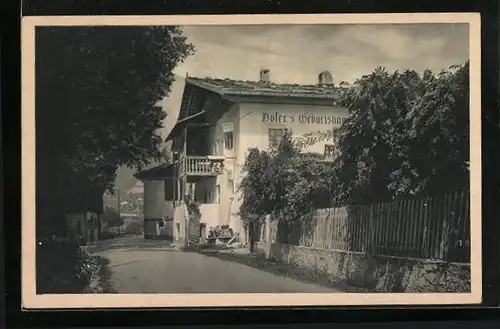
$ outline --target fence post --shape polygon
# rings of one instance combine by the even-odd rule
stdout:
[[[422,244],[424,253],[423,254],[424,258],[431,258],[430,253],[428,249],[429,239],[429,210],[430,206],[429,202],[429,198],[425,198],[424,201],[424,210],[423,223]]]
[[[453,211],[453,207],[452,205],[454,200],[453,199],[454,194],[448,194],[443,197],[444,201],[443,206],[445,210],[445,214],[443,220],[442,226],[441,239],[439,249],[439,256],[441,260],[448,260],[449,241],[450,237],[451,230],[451,225],[452,219],[455,215]]]
[[[371,205],[367,208],[369,208],[368,218],[369,224],[368,231],[368,240],[369,238],[367,252],[369,254],[373,254],[375,250],[374,244],[375,242],[375,238],[374,233],[375,235],[374,216],[377,216],[378,219],[378,211],[374,211],[373,207],[378,207],[378,205]]]

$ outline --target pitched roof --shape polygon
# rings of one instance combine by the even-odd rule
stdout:
[[[140,194],[144,192],[144,186],[143,182],[139,181],[137,181],[135,185],[126,192],[128,194]]]
[[[221,99],[225,101],[232,101],[232,98],[225,96],[233,96],[279,97],[283,103],[296,101],[319,102],[322,104],[326,101],[336,103],[340,98],[341,91],[344,87],[335,87],[332,85],[321,85],[279,84],[271,82],[257,81],[247,81],[228,79],[222,79],[206,77],[185,77],[185,87],[181,104],[181,108],[175,125],[166,139],[166,142],[178,134],[181,129],[189,122],[207,122],[207,117],[203,108],[208,94],[213,93],[220,95]],[[196,108],[191,112],[187,108]]]
[[[270,82],[256,81],[246,81],[227,79],[188,77],[185,82],[222,95],[266,96],[297,97],[332,99],[338,99],[338,90],[334,87],[330,85],[310,85],[288,84],[278,84]]]

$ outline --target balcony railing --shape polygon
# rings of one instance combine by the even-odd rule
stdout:
[[[224,158],[215,156],[186,156],[184,159],[185,166],[184,167],[187,175],[198,176],[216,176],[222,173],[223,167]]]

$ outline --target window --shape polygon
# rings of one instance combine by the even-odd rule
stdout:
[[[327,158],[332,158],[334,153],[335,147],[335,146],[331,144],[326,144],[328,145],[325,145],[324,153],[324,157]]]
[[[233,132],[231,131],[229,132],[225,132],[224,134],[224,138],[225,148],[228,150],[233,150],[234,146]]]
[[[278,146],[280,143],[284,135],[287,131],[287,129],[269,129],[268,133],[269,135],[269,146]]]
[[[178,186],[178,201],[186,200],[185,199],[186,195],[185,186],[184,182],[182,180],[178,180],[177,182]]]
[[[331,140],[332,144],[326,144],[324,150],[324,157],[327,158],[333,158],[335,150],[335,147],[338,143],[339,138],[340,134],[340,128],[336,127],[332,129],[332,138]]]
[[[205,187],[204,186],[203,195],[203,202],[201,203],[209,203],[209,192],[207,188]]]
[[[204,202],[205,204],[209,204],[213,203],[213,199],[212,190],[209,188],[205,187],[204,192]]]
[[[335,144],[337,143],[340,135],[340,128],[333,128],[333,140]]]

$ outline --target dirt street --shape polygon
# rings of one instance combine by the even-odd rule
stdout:
[[[286,278],[248,266],[215,258],[192,252],[185,252],[167,248],[151,248],[146,246],[129,248],[125,246],[121,248],[113,248],[99,252],[110,261],[111,278],[112,284],[118,293],[306,293],[335,292],[335,290]]]

